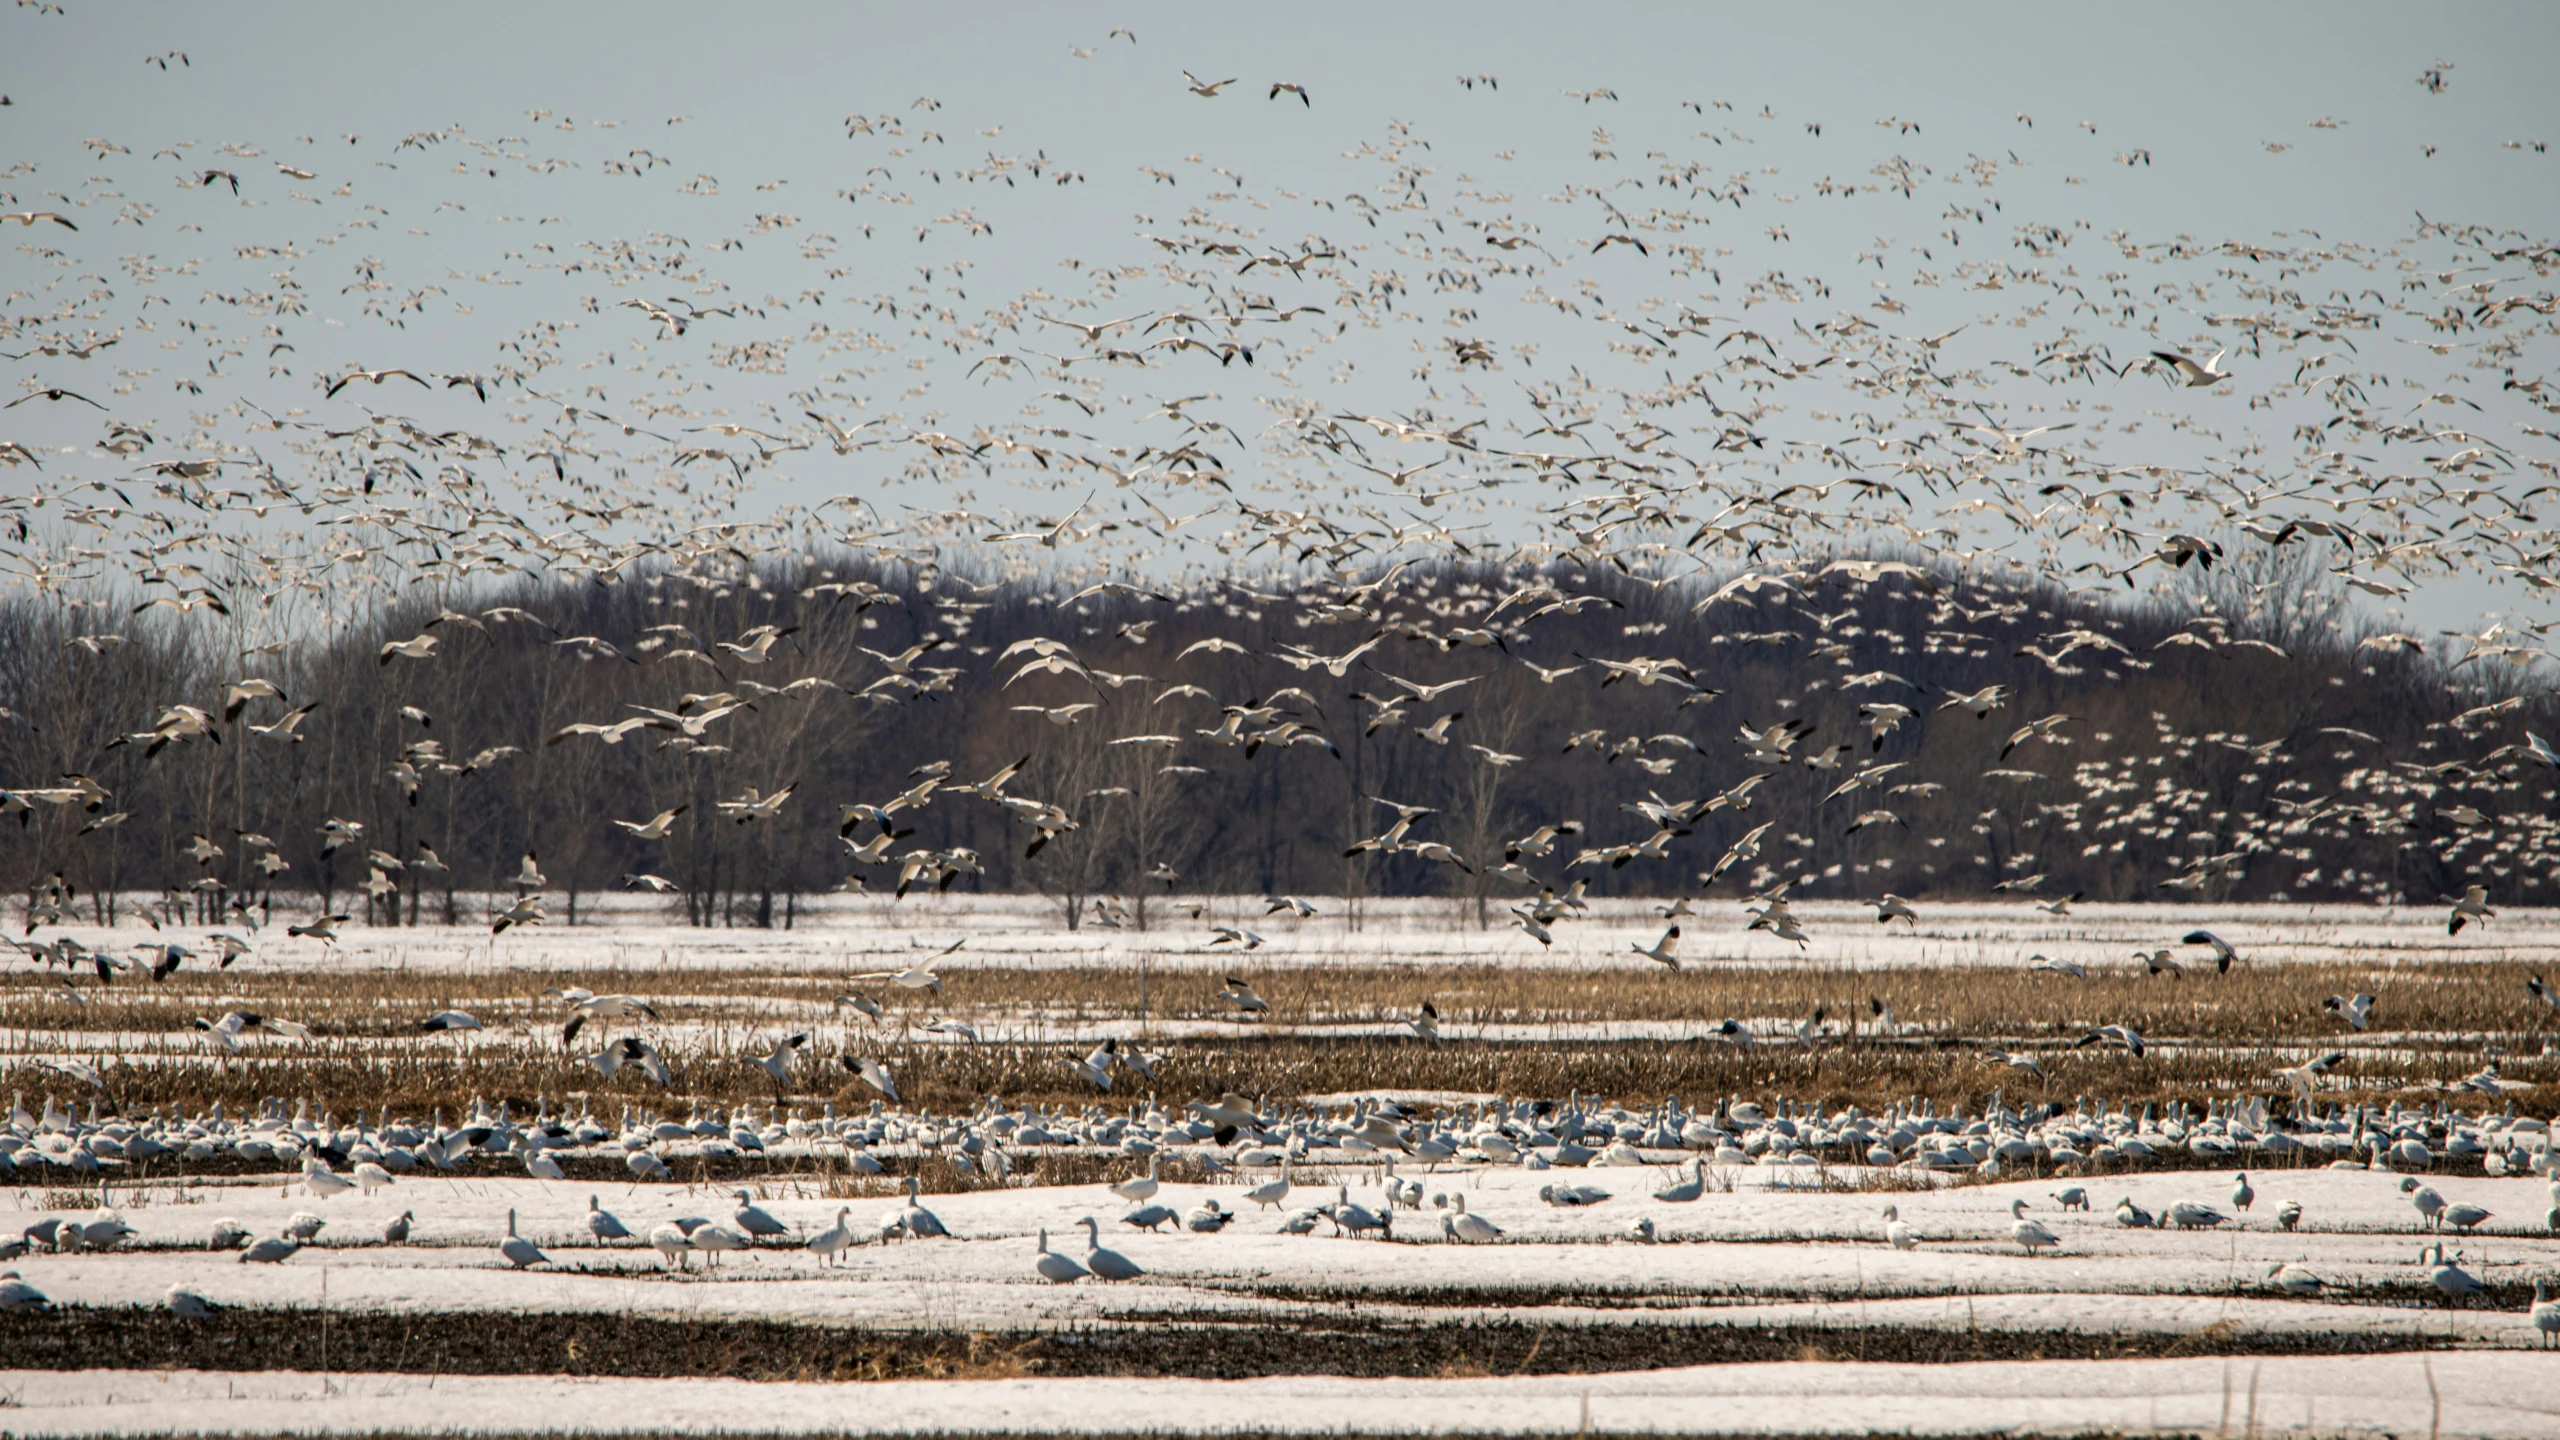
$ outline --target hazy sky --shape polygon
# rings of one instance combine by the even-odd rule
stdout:
[[[1380,192],[1380,149],[1402,138],[1438,206],[1495,191],[1574,265],[1551,286],[1637,274],[1631,256],[1582,252],[1601,227],[1554,197],[1660,153],[1756,180],[1753,197],[1707,234],[1731,275],[1775,267],[1908,300],[1895,333],[1919,334],[1982,318],[1975,297],[1900,288],[1941,231],[1960,233],[1927,262],[2020,257],[2007,232],[2031,221],[2147,242],[2302,237],[2385,248],[2428,218],[2560,234],[2560,174],[2537,144],[2560,138],[2547,69],[2560,48],[2560,11],[2548,6],[2093,7],[1307,6],[656,6],[230,7],[69,4],[0,12],[0,132],[10,209],[80,203],[78,235],[6,233],[118,284],[151,265],[200,267],[154,281],[177,309],[290,273],[308,308],[285,320],[290,355],[219,362],[199,397],[135,376],[119,412],[206,410],[230,393],[335,419],[396,397],[357,391],[323,407],[314,380],[346,366],[489,367],[493,346],[538,317],[585,326],[567,353],[633,352],[651,337],[639,315],[575,311],[577,276],[490,281],[534,246],[682,234],[733,299],[826,295],[830,323],[878,313],[853,298],[961,286],[973,302],[1088,293],[1079,259],[1145,263],[1185,211],[1223,192],[1225,213],[1265,216],[1264,245],[1385,240],[1328,198]],[[960,427],[1015,416],[1037,384],[961,373],[972,354],[919,344],[860,377],[798,351],[779,378],[720,373],[679,352],[692,413],[750,419],[813,400]],[[1332,384],[1324,403],[1413,406],[1424,383],[1402,375],[1414,336],[1352,334],[1282,371],[1109,375],[1096,397],[1133,403],[1205,389],[1245,434],[1267,423],[1271,387]],[[1590,329],[1507,310],[1487,329],[1541,347],[1506,383],[1586,363]],[[345,289],[363,255],[399,290],[442,286],[394,328]],[[803,503],[847,487],[823,451],[786,458],[759,483]],[[98,418],[35,405],[13,411],[0,436],[79,446]],[[1896,156],[1929,170],[1919,195],[1822,201],[1823,182],[1868,183]],[[1992,224],[1947,219],[1954,179],[1976,164],[1997,172]],[[2170,443],[2185,459],[2240,445],[2248,415],[2196,413],[2215,438]],[[63,362],[5,362],[13,386],[95,375]],[[443,391],[396,403],[452,424],[483,414]],[[2152,383],[2102,396],[2124,406],[2204,405]],[[1960,360],[1996,359],[2004,337],[1982,327],[1947,347]],[[1986,397],[2028,417],[2064,398],[2038,389]],[[241,174],[242,198],[187,183],[213,164]],[[851,115],[903,121],[904,139],[847,135]],[[2452,584],[2431,604],[2450,618],[2489,592]],[[608,407],[644,390],[636,362],[602,390]],[[2200,318],[2149,343],[2220,345]],[[8,288],[30,293],[43,267],[20,247]],[[1214,100],[1187,92],[1183,71],[1237,82]],[[975,498],[992,509],[1045,503],[996,485]],[[1018,185],[962,180],[1000,156]],[[1071,334],[990,337],[1064,350]],[[1265,93],[1279,79],[1305,85],[1313,104]],[[142,363],[133,345],[86,365]],[[804,331],[799,311],[755,333]]]

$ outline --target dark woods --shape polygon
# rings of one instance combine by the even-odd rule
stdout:
[[[481,923],[531,853],[567,923],[597,892],[662,879],[669,913],[697,924],[791,924],[803,897],[846,884],[1046,893],[1073,920],[1177,891],[1459,896],[1488,921],[1539,885],[1677,896],[1756,826],[1760,847],[1714,883],[1728,897],[1787,883],[1799,897],[2017,895],[2103,899],[2428,899],[2473,877],[2529,901],[2545,883],[2549,779],[2514,744],[2530,719],[2491,673],[2360,634],[2311,568],[2271,551],[2178,593],[2083,592],[1843,560],[1698,607],[1707,585],[1656,586],[1617,574],[1410,565],[1338,582],[1218,583],[1166,596],[1023,581],[994,584],[841,558],[565,585],[525,580],[443,606],[414,600],[269,652],[232,619],[22,595],[0,603],[0,785],[38,791],[85,774],[109,793],[99,805],[16,799],[0,822],[0,880],[30,895],[59,875],[98,920],[119,892],[178,892],[209,915],[238,896],[291,911],[324,905],[378,924]],[[1430,809],[1401,838],[1449,850],[1343,852],[1398,820],[1373,797]],[[1756,763],[1735,733],[1797,721],[1784,764]],[[209,710],[218,737],[166,738],[163,716],[178,703]],[[1503,872],[1511,842],[1569,820],[1583,827]],[[254,675],[282,690],[224,715],[226,685]],[[681,808],[663,840],[617,828]],[[778,812],[735,820],[739,805],[788,790]],[[424,634],[437,640],[426,659],[382,652]],[[565,727],[641,721],[611,740]],[[2000,685],[1996,709],[1947,703]],[[1619,864],[1583,852],[1653,844]],[[1898,766],[1827,799],[1869,766]],[[2009,746],[2022,725],[2068,716]]]

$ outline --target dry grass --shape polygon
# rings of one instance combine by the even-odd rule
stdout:
[[[1230,1021],[1211,974],[1154,975],[1142,1012],[1136,975],[1122,969],[973,966],[953,976],[943,997],[888,993],[889,1023],[875,1027],[827,1002],[844,987],[836,975],[602,970],[550,977],[514,970],[182,973],[164,985],[65,986],[25,971],[0,980],[0,1070],[14,1054],[151,1057],[115,1067],[114,1102],[125,1107],[308,1096],[337,1106],[413,1113],[472,1100],[615,1092],[649,1104],[670,1098],[628,1075],[608,1086],[553,1030],[560,1010],[538,992],[555,980],[658,997],[676,1097],[732,1103],[772,1097],[769,1081],[743,1061],[786,1032],[812,1030],[821,1062],[801,1067],[802,1099],[858,1108],[872,1098],[832,1061],[837,1052],[875,1055],[893,1068],[910,1103],[964,1109],[988,1097],[1069,1106],[1130,1097],[1098,1094],[1063,1064],[1071,1040],[1114,1034],[1171,1052],[1160,1089],[1168,1100],[1227,1090],[1274,1097],[1368,1088],[1707,1101],[1728,1094],[1874,1106],[1914,1097],[1971,1104],[1997,1085],[2012,1099],[2195,1100],[2276,1088],[2269,1072],[2329,1044],[2371,1051],[2344,1067],[2351,1084],[2375,1092],[2459,1078],[2496,1053],[2508,1080],[2560,1082],[2560,1068],[2540,1052],[2552,1013],[2526,996],[2524,965],[2389,958],[2373,965],[2298,964],[2158,980],[2120,971],[2082,981],[2016,969],[1957,966],[1868,972],[1728,967],[1673,972],[1347,964],[1252,974],[1277,1019],[1263,1024]],[[1864,1021],[1871,994],[1890,1004],[1904,1027],[1890,1036],[1856,1025],[1811,1048],[1787,1038],[1746,1048],[1681,1038],[1596,1039],[1588,1027],[1617,1023],[1697,1035],[1726,1018],[1790,1023],[1822,1006],[1834,1024]],[[187,1028],[191,1018],[239,1008],[295,1018],[319,1032],[311,1043],[255,1042],[248,1057],[220,1057]],[[2159,1046],[2143,1060],[2068,1044],[2096,1023],[2129,1024]],[[2375,1032],[2362,1038],[2318,1009],[2321,995],[2376,992]],[[417,1021],[448,1004],[470,1009],[492,1028],[479,1036],[420,1035]],[[1441,1010],[1444,1044],[1378,1031],[1428,998]],[[933,1013],[972,1020],[987,1039],[962,1045],[919,1033]],[[2045,1055],[2050,1084],[1980,1058],[1991,1047]],[[0,1082],[58,1091],[60,1078],[22,1071]]]

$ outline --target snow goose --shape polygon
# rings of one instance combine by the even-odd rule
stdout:
[[[1442,1225],[1444,1236],[1454,1241],[1465,1243],[1484,1243],[1499,1239],[1504,1232],[1491,1221],[1467,1210],[1465,1194],[1459,1193],[1451,1196],[1451,1211],[1444,1213]]]
[[[1647,1244],[1654,1243],[1657,1237],[1655,1222],[1649,1217],[1639,1216],[1627,1226],[1626,1233],[1628,1238],[1638,1243]]]
[[[807,1249],[821,1256],[830,1267],[836,1266],[839,1253],[855,1244],[854,1233],[848,1223],[849,1207],[840,1207],[833,1225],[810,1236],[805,1243]]]
[[[515,1210],[509,1209],[507,1234],[498,1247],[502,1257],[519,1270],[536,1263],[546,1263],[549,1257],[530,1241],[520,1237],[517,1231],[517,1215]]]
[[[687,1237],[688,1244],[695,1250],[706,1253],[708,1263],[717,1264],[717,1253],[751,1250],[753,1241],[745,1234],[738,1230],[712,1223],[703,1223],[692,1227]]]
[[[365,1160],[354,1167],[352,1178],[367,1199],[380,1189],[396,1184],[396,1179],[379,1163]]]
[[[663,1261],[675,1264],[681,1269],[689,1269],[690,1238],[685,1228],[672,1221],[654,1226],[645,1237],[646,1245],[661,1255]]]
[[[1292,1183],[1289,1166],[1284,1159],[1279,1177],[1243,1191],[1243,1197],[1265,1208],[1276,1207],[1284,1201],[1292,1188]]]
[[[1108,1281],[1135,1279],[1147,1273],[1140,1266],[1115,1250],[1100,1246],[1098,1238],[1098,1221],[1089,1215],[1081,1222],[1088,1231],[1088,1251],[1082,1263],[1095,1277]]]
[[[2439,1192],[2423,1184],[2414,1177],[2404,1177],[2399,1188],[2402,1193],[2408,1194],[2412,1205],[2431,1228],[2440,1227],[2446,1208],[2446,1202]]]
[[[1541,1200],[1558,1207],[1580,1207],[1601,1203],[1611,1198],[1610,1193],[1591,1186],[1565,1182],[1557,1182],[1541,1186],[1537,1194]]]
[[[904,1204],[890,1212],[898,1223],[898,1231],[911,1238],[949,1237],[950,1233],[938,1216],[918,1203],[920,1184],[918,1177],[908,1176],[906,1184],[906,1198]]]
[[[164,1294],[164,1305],[175,1317],[183,1321],[200,1321],[212,1318],[219,1308],[201,1294],[181,1283],[173,1284]]]
[[[2459,1265],[2445,1261],[2441,1242],[2421,1253],[2420,1261],[2430,1265],[2430,1281],[2449,1299],[2457,1299],[2481,1293],[2485,1287],[2480,1280],[2461,1269]]]
[[[2013,1219],[2011,1235],[2031,1256],[2043,1249],[2058,1247],[2059,1238],[2037,1221],[2026,1218],[2026,1201],[2021,1198],[2013,1201],[2011,1208]]]
[[[788,1233],[788,1227],[752,1201],[748,1191],[742,1190],[734,1193],[739,1205],[733,1213],[734,1226],[753,1240],[780,1236]]]
[[[2539,1334],[2543,1348],[2551,1348],[2556,1337],[2560,1337],[2560,1302],[2550,1297],[2550,1281],[2538,1279],[2535,1283],[2533,1299],[2528,1312],[2530,1322]]]
[[[1704,1160],[1692,1158],[1687,1167],[1689,1177],[1655,1192],[1653,1198],[1664,1203],[1691,1203],[1701,1198],[1705,1189],[1703,1172]]]
[[[2302,1206],[2298,1200],[2287,1200],[2278,1210],[2276,1217],[2280,1226],[2288,1232],[2297,1228],[2302,1214]]]
[[[2448,1206],[2443,1213],[2443,1222],[2466,1234],[2480,1224],[2492,1217],[2492,1213],[2484,1208],[2470,1203],[2456,1203]]]
[[[1182,1218],[1186,1228],[1196,1233],[1218,1233],[1235,1219],[1238,1212],[1223,1209],[1214,1197],[1209,1197]]]
[[[0,1312],[47,1308],[51,1303],[49,1298],[40,1290],[20,1277],[16,1270],[0,1272]]]
[[[2245,1172],[2239,1172],[2236,1177],[2236,1183],[2230,1200],[2236,1211],[2245,1213],[2252,1207],[2256,1194]]]
[[[1090,1273],[1084,1266],[1069,1256],[1050,1251],[1047,1232],[1044,1226],[1039,1232],[1038,1250],[1033,1267],[1040,1277],[1053,1283],[1063,1284],[1087,1277]]]
[[[2054,1192],[2052,1196],[2063,1211],[2086,1211],[2090,1209],[2089,1198],[2085,1187],[2073,1186],[2059,1192]]]
[[[612,1213],[601,1208],[598,1197],[591,1195],[586,1227],[599,1243],[609,1244],[615,1240],[632,1238],[632,1232]]]
[[[1899,1216],[1898,1206],[1888,1205],[1883,1210],[1882,1217],[1886,1223],[1884,1233],[1887,1241],[1894,1249],[1907,1251],[1915,1249],[1922,1238],[1914,1228]]]
[[[1165,1205],[1154,1203],[1149,1203],[1129,1211],[1120,1218],[1120,1222],[1135,1228],[1153,1231],[1178,1219],[1177,1213]]]
[[[2184,1230],[2214,1228],[2226,1222],[2231,1218],[2208,1206],[2196,1202],[2181,1200],[2171,1204],[2163,1214],[2164,1224]]]
[[[395,1246],[407,1244],[414,1225],[414,1212],[405,1210],[401,1215],[388,1222],[383,1229],[383,1237],[386,1244]]]
[[[302,1182],[307,1194],[324,1201],[346,1191],[358,1188],[356,1182],[334,1172],[325,1161],[315,1157],[304,1159]]]
[[[1110,1193],[1123,1200],[1135,1204],[1153,1199],[1159,1188],[1159,1160],[1151,1155],[1146,1174],[1112,1184],[1107,1187]]]
[[[2326,1284],[2320,1276],[2297,1263],[2286,1262],[2272,1267],[2268,1273],[2268,1285],[2281,1293],[2297,1296],[2309,1296],[2321,1294]]]
[[[253,1237],[250,1231],[234,1219],[224,1218],[214,1222],[209,1239],[209,1248],[216,1250],[234,1250],[245,1246]]]
[[[1348,1200],[1347,1186],[1338,1187],[1338,1196],[1335,1205],[1319,1208],[1337,1226],[1337,1234],[1346,1233],[1356,1235],[1365,1231],[1377,1231],[1383,1236],[1391,1236],[1392,1213],[1380,1214]]]
[[[261,1238],[242,1251],[239,1263],[276,1264],[288,1259],[302,1248],[302,1243],[288,1235]]]

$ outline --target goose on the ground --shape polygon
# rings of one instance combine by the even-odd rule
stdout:
[[[1885,1238],[1894,1249],[1907,1251],[1915,1249],[1922,1238],[1913,1226],[1899,1216],[1898,1206],[1888,1205],[1883,1209],[1882,1216],[1885,1222]]]
[[[735,1192],[738,1205],[732,1216],[736,1228],[753,1240],[780,1236],[788,1233],[788,1227],[752,1201],[748,1191],[742,1190]]]
[[[686,1229],[672,1221],[652,1227],[646,1234],[644,1243],[661,1255],[663,1261],[676,1265],[680,1269],[689,1269],[690,1240]]]
[[[1243,1193],[1245,1198],[1265,1208],[1277,1207],[1284,1201],[1292,1188],[1289,1165],[1284,1160],[1279,1176],[1260,1185],[1248,1189]]]
[[[414,1224],[414,1212],[405,1210],[401,1215],[386,1223],[383,1233],[384,1243],[395,1246],[408,1243]]]
[[[1444,1236],[1454,1241],[1466,1243],[1484,1243],[1499,1239],[1504,1231],[1490,1220],[1467,1211],[1465,1194],[1461,1192],[1451,1196],[1451,1209],[1444,1214],[1442,1225]]]
[[[2284,1230],[2289,1231],[2296,1229],[2302,1216],[2303,1208],[2298,1200],[2288,1199],[2278,1210],[2276,1216],[2278,1223]]]
[[[1145,1202],[1153,1198],[1159,1189],[1159,1159],[1150,1156],[1146,1174],[1110,1184],[1107,1188],[1112,1195],[1133,1204]]]
[[[16,1270],[0,1272],[0,1312],[47,1308],[51,1303],[50,1299],[38,1288],[21,1278]]]
[[[183,1321],[200,1321],[212,1318],[218,1311],[218,1307],[197,1291],[181,1283],[171,1285],[164,1295],[164,1305],[175,1317]]]
[[[2530,1322],[2538,1333],[2544,1349],[2552,1348],[2556,1338],[2560,1340],[2560,1300],[2554,1300],[2550,1293],[2551,1286],[2548,1280],[2536,1279],[2533,1298],[2528,1313]]]
[[[1098,1220],[1088,1215],[1081,1222],[1088,1231],[1088,1250],[1082,1262],[1094,1276],[1107,1281],[1112,1281],[1138,1278],[1146,1273],[1143,1268],[1119,1252],[1100,1245],[1098,1237]]]
[[[855,1235],[848,1222],[849,1207],[840,1207],[833,1225],[810,1236],[804,1244],[807,1249],[821,1256],[830,1267],[837,1265],[839,1253],[855,1244]]]
[[[289,1236],[261,1237],[241,1252],[240,1263],[276,1264],[288,1259],[302,1248],[302,1243]]]
[[[2021,1198],[2013,1201],[2011,1208],[2012,1219],[2011,1236],[2032,1256],[2041,1250],[2059,1247],[2059,1238],[2039,1222],[2026,1218],[2026,1201]]]
[[[633,1237],[631,1231],[611,1212],[601,1208],[598,1197],[591,1194],[589,1210],[586,1223],[591,1235],[601,1243],[609,1244],[614,1241]]]
[[[2268,1286],[2285,1294],[2303,1296],[2321,1294],[2326,1282],[2315,1273],[2294,1262],[2284,1262],[2272,1267],[2268,1273]]]
[[[1053,1283],[1063,1284],[1087,1277],[1090,1273],[1083,1265],[1069,1256],[1052,1251],[1049,1247],[1049,1233],[1044,1226],[1039,1232],[1038,1249],[1033,1268],[1040,1277]]]
[[[1700,1199],[1705,1191],[1703,1158],[1692,1158],[1687,1167],[1689,1177],[1655,1192],[1653,1198],[1664,1203],[1689,1203]]]
[[[537,1263],[546,1263],[549,1257],[530,1241],[523,1238],[517,1233],[517,1216],[515,1210],[509,1209],[507,1234],[499,1246],[500,1255],[518,1270]]]

